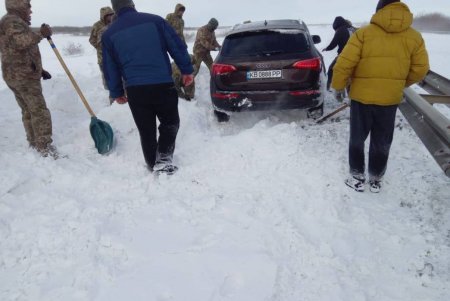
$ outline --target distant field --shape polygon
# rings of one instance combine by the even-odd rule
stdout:
[[[450,33],[450,17],[444,15],[439,13],[432,13],[430,14],[418,15],[414,20],[413,27],[417,29],[422,32],[435,33],[443,33],[445,34]],[[54,34],[90,35],[92,26],[77,27],[65,26],[56,26],[52,27]],[[185,32],[186,40],[190,41],[194,39],[198,27],[186,27]],[[231,26],[221,26],[216,33],[218,37],[224,36]],[[360,27],[368,23],[361,23],[359,24],[354,24],[355,26]],[[331,25],[329,24],[308,24],[308,26],[318,25]],[[33,29],[38,30],[38,27]]]

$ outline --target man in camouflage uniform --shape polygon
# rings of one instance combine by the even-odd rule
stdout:
[[[96,22],[93,26],[89,40],[90,44],[97,50],[98,63],[102,74],[103,84],[106,90],[107,90],[105,79],[103,73],[102,55],[101,36],[106,30],[108,26],[112,21],[114,14],[114,10],[110,7],[104,7],[100,9],[100,20]]]
[[[104,75],[103,68],[103,59],[102,40],[102,36],[104,32],[108,29],[109,25],[108,23],[108,25],[100,29],[97,34],[97,40],[96,44],[98,59],[98,63],[101,71],[104,88],[105,90],[109,90],[108,89]],[[110,97],[109,96],[109,100],[111,105],[114,103],[114,99]],[[114,16],[115,16],[114,14],[113,18],[114,20]]]
[[[196,63],[194,67],[195,71],[194,75],[196,76],[199,71],[201,63],[204,62],[207,66],[211,72],[213,60],[209,51],[218,50],[222,47],[216,40],[215,31],[219,24],[215,18],[211,18],[208,24],[200,28],[197,33],[195,42],[193,50],[195,58]]]
[[[172,62],[171,67],[172,65],[172,76],[178,95],[179,98],[182,98],[188,101],[191,101],[195,96],[195,80],[191,85],[187,86],[184,86],[183,83],[182,74],[175,62]],[[194,67],[196,62],[194,56],[190,54],[192,66],[193,65]],[[194,74],[196,71],[195,66],[194,68]]]
[[[51,145],[52,141],[52,125],[51,116],[42,93],[41,78],[46,79],[52,78],[50,74],[42,68],[41,56],[38,45],[41,40],[48,37],[52,34],[51,28],[47,25],[42,25],[39,34],[30,30],[31,15],[32,14],[30,0],[6,0],[5,2],[7,13],[0,21],[0,47],[3,77],[5,82],[13,92],[22,112],[22,118],[28,142],[30,146],[38,151],[44,156],[50,155],[56,157],[56,149]]]
[[[167,22],[174,28],[177,34],[184,43],[186,44],[185,38],[184,35],[184,24],[183,15],[186,9],[184,5],[180,4],[177,4],[174,13],[167,14],[166,18]]]

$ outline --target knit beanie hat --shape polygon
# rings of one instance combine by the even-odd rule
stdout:
[[[117,13],[123,8],[127,7],[131,7],[134,8],[135,6],[133,1],[131,0],[111,0],[111,3],[114,11]]]
[[[208,23],[208,26],[213,29],[215,30],[215,28],[216,30],[219,24],[217,19],[213,18],[211,18]]]
[[[400,2],[400,0],[380,0],[378,3],[377,8],[376,6],[376,11],[378,11],[388,5],[396,2]]]

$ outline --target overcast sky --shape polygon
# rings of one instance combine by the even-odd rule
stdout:
[[[340,15],[355,22],[364,22],[369,20],[375,10],[378,0],[187,0],[181,1],[187,8],[184,19],[186,26],[198,26],[206,24],[211,17],[216,17],[222,25],[232,25],[247,20],[259,20],[284,18],[293,19],[302,19],[308,24],[331,23],[335,16]],[[110,6],[110,1],[106,0],[32,0],[32,25],[37,26],[44,22],[56,26],[90,26],[99,19],[99,9],[104,6]],[[450,0],[407,0],[406,3],[414,14],[434,12],[440,12],[450,16]],[[178,1],[166,0],[134,0],[136,7],[139,11],[157,14],[164,17],[173,10]],[[5,9],[3,4],[0,13],[5,15]]]

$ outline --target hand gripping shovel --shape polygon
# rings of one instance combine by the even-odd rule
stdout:
[[[91,116],[90,128],[90,132],[93,139],[96,147],[99,153],[103,155],[108,153],[113,149],[114,138],[113,131],[110,125],[106,122],[99,120],[95,115],[74,78],[68,68],[58,50],[50,37],[47,38],[58,59],[68,76],[81,99],[84,105]]]

